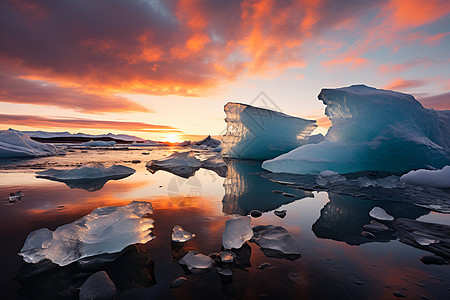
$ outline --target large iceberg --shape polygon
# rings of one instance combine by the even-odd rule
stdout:
[[[327,105],[325,113],[333,123],[326,136],[326,140],[318,144],[310,144],[302,146],[290,152],[263,163],[262,168],[276,173],[317,174],[325,170],[330,170],[340,173],[349,173],[361,171],[383,171],[404,173],[413,169],[432,167],[441,168],[450,162],[450,111],[438,111],[425,108],[411,95],[359,85],[335,89],[323,89],[317,97]]]
[[[226,114],[227,131],[222,138],[222,154],[224,157],[248,159],[266,159],[273,158],[279,155],[287,152],[303,144],[307,144],[309,136],[317,126],[313,120],[307,120],[287,115],[283,113],[244,104],[230,102],[225,105],[224,110]]]
[[[58,150],[54,146],[50,144],[46,144],[32,140],[31,140],[29,136],[25,134],[11,130],[2,130],[0,133],[0,158],[23,157],[38,157],[49,156],[59,154]]]
[[[147,202],[134,201],[127,205],[120,207],[106,207],[98,208],[86,216],[71,223],[59,227],[54,231],[44,228],[33,231],[28,236],[23,247],[19,253],[27,263],[37,263],[45,259],[50,259],[53,263],[64,266],[83,258],[106,253],[112,253],[119,252],[129,245],[139,243],[145,243],[155,238],[151,232],[153,225],[153,220],[147,217],[153,210],[151,203]]]

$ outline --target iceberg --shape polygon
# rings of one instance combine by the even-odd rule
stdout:
[[[317,144],[304,145],[271,160],[266,161],[261,165],[264,169],[276,173],[317,174],[325,170],[331,170],[342,174],[363,171],[384,171],[398,173],[404,173],[414,169],[434,167],[441,168],[450,163],[450,111],[438,111],[425,108],[411,95],[359,85],[335,89],[322,89],[318,97],[327,106],[325,113],[332,122],[324,141]]]
[[[28,135],[18,132],[11,130],[0,130],[0,158],[11,158],[16,157],[20,158],[33,157],[39,157],[50,156],[60,154],[64,154],[58,151],[54,146],[50,144],[46,144],[32,140]]]
[[[126,246],[139,243],[146,243],[154,238],[151,232],[153,225],[153,220],[146,217],[154,211],[150,202],[146,202],[134,201],[129,204],[121,207],[106,207],[98,208],[86,216],[71,223],[59,227],[54,231],[44,228],[39,229],[34,231],[29,234],[19,254],[27,263],[37,263],[47,258],[57,265],[64,266],[80,259],[106,253],[114,253],[122,251]]]
[[[220,146],[221,143],[222,142],[213,138],[209,135],[206,138],[200,141],[198,141],[194,143],[196,146],[200,146],[208,148],[215,148]]]
[[[222,154],[224,157],[245,159],[260,159],[258,160],[273,158],[279,155],[287,152],[303,144],[307,144],[309,135],[317,126],[313,120],[307,120],[287,115],[283,113],[239,103],[230,102],[225,105],[224,110],[226,114],[227,131],[222,138]]]
[[[225,224],[225,229],[222,236],[222,244],[225,249],[239,249],[244,243],[252,238],[253,232],[251,226],[251,216],[244,216],[246,217],[241,217],[234,219],[228,220]]]
[[[450,164],[439,170],[429,170],[421,169],[416,171],[412,171],[400,177],[400,180],[409,184],[413,184],[430,186],[438,188],[450,188]]]
[[[107,141],[95,140],[97,141],[92,140],[91,141],[79,144],[81,145],[79,146],[90,147],[112,147],[117,143],[114,141]]]
[[[284,228],[280,226],[269,225],[265,226],[261,225],[253,227],[253,236],[251,241],[257,244],[262,249],[266,256],[271,257],[284,257],[288,258],[292,256],[291,258],[296,258],[300,257],[300,250],[294,239],[290,235],[288,231]]]

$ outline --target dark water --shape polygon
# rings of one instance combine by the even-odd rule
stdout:
[[[152,174],[146,170],[145,163],[150,159],[170,154],[172,149],[153,148],[123,151],[89,150],[87,154],[78,150],[59,157],[0,162],[0,197],[4,203],[0,206],[1,276],[1,299],[78,299],[78,289],[90,273],[105,269],[117,286],[120,299],[257,299],[261,298],[292,299],[304,298],[317,299],[394,299],[393,292],[399,291],[411,299],[448,299],[450,292],[450,265],[424,265],[419,257],[432,253],[400,243],[391,230],[378,234],[374,240],[361,236],[362,226],[370,222],[369,211],[378,205],[397,218],[419,219],[426,222],[450,224],[450,216],[433,212],[409,203],[372,201],[323,192],[306,192],[277,184],[258,175],[261,170],[259,162],[230,162],[227,178],[220,177],[212,171],[201,169],[192,177],[185,179],[163,171]],[[29,232],[44,227],[53,230],[88,214],[97,207],[125,205],[134,200],[149,201],[153,204],[154,233],[157,237],[146,244],[127,247],[121,253],[104,257],[102,263],[95,261],[82,266],[76,263],[63,267],[40,266],[48,271],[36,273],[32,265],[26,264],[18,254]],[[195,250],[204,254],[219,252],[225,222],[235,216],[248,214],[254,208],[264,212],[263,216],[252,220],[252,225],[279,225],[287,229],[301,249],[301,257],[295,260],[266,257],[256,244],[248,242],[239,254],[240,264],[233,266],[233,276],[229,278],[221,276],[214,270],[201,274],[188,274],[176,261],[188,251]],[[61,166],[71,166],[90,161],[99,161],[109,163],[121,163],[136,169],[136,173],[124,179],[101,182],[81,182],[70,187],[64,183],[35,178],[36,168],[46,167],[51,163]],[[172,227],[177,224],[197,235],[181,247],[171,244],[170,239]],[[25,196],[19,203],[8,204],[8,194],[21,190]],[[186,276],[188,280],[180,289],[169,289],[171,281],[180,276]],[[283,220],[273,214],[274,209],[287,209],[287,215]],[[271,192],[281,190],[298,196],[294,199]],[[261,270],[256,267],[267,261],[271,267]],[[130,163],[138,158],[141,163]]]

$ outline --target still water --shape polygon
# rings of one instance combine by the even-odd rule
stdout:
[[[361,236],[362,226],[370,222],[369,211],[376,206],[382,207],[394,216],[441,224],[450,224],[450,215],[440,214],[408,203],[369,201],[341,195],[303,191],[280,185],[260,176],[260,161],[229,161],[226,179],[209,170],[200,169],[190,178],[182,178],[165,171],[150,172],[144,167],[147,160],[160,158],[180,149],[155,147],[130,150],[118,150],[92,149],[87,151],[77,150],[62,156],[25,160],[0,161],[0,215],[1,299],[78,299],[78,289],[90,273],[105,269],[119,290],[118,299],[300,299],[395,299],[394,292],[400,292],[410,299],[448,299],[450,294],[450,265],[424,265],[419,258],[430,253],[401,243],[390,231],[379,234],[374,240]],[[51,230],[85,216],[97,207],[125,205],[135,200],[151,202],[153,206],[154,232],[156,238],[143,245],[130,246],[112,259],[82,267],[76,263],[63,267],[57,267],[38,273],[17,254],[31,231],[45,227]],[[233,268],[233,277],[223,277],[213,270],[203,274],[188,274],[177,262],[186,252],[195,250],[206,255],[221,251],[221,240],[226,221],[240,215],[245,215],[254,209],[264,211],[262,217],[252,219],[252,225],[272,225],[283,226],[295,240],[301,249],[301,257],[295,260],[266,257],[256,244],[249,242],[241,249],[241,263]],[[35,177],[35,172],[50,167],[65,168],[88,162],[118,163],[134,168],[136,173],[126,178],[104,182],[92,181],[69,186],[64,183]],[[182,246],[173,245],[170,240],[173,225],[180,225],[197,236]],[[187,276],[187,282],[179,289],[170,289],[170,282],[180,276]],[[25,195],[19,203],[8,203],[8,193],[20,191]],[[274,209],[287,209],[287,215],[283,220],[273,214]],[[297,195],[292,198],[273,193],[274,189]],[[270,268],[258,269],[262,263],[270,263]]]

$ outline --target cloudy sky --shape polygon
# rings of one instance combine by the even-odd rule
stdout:
[[[319,0],[260,0],[246,1],[222,0],[2,0],[0,7],[0,128],[97,133],[126,133],[152,139],[173,141],[207,134],[220,135],[225,129],[223,106],[229,101],[252,103],[258,106],[275,107],[288,114],[319,120],[322,133],[329,124],[323,114],[324,106],[316,98],[322,87],[339,87],[362,83],[373,87],[390,89],[413,94],[424,106],[439,109],[450,109],[450,0]]]

